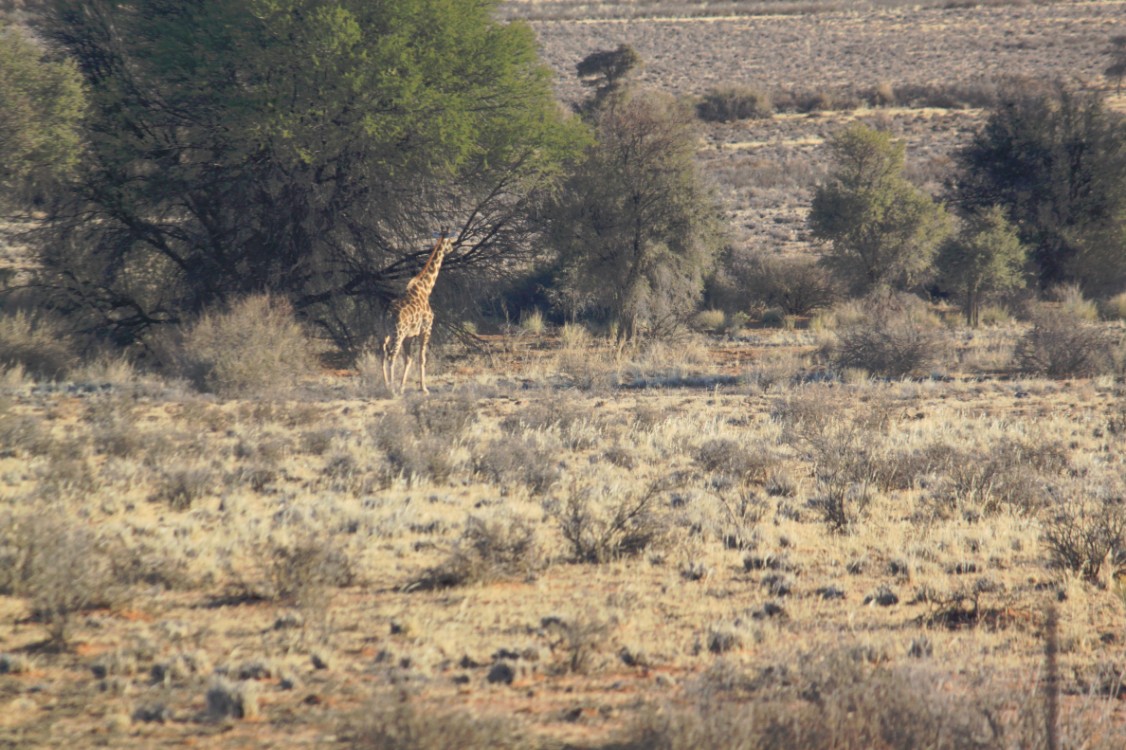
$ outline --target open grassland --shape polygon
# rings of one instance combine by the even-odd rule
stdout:
[[[918,732],[972,732],[987,747],[1017,746],[1044,729],[1045,642],[1056,640],[1063,735],[1087,747],[1121,746],[1124,592],[1116,577],[1122,551],[1126,399],[1114,378],[1047,380],[995,376],[1020,331],[1009,326],[958,339],[945,375],[905,381],[819,379],[810,331],[758,331],[720,345],[700,339],[618,353],[570,330],[511,340],[492,360],[447,351],[429,398],[386,399],[365,369],[350,378],[323,375],[276,399],[218,400],[108,366],[56,387],[7,377],[0,409],[0,562],[0,745],[8,747],[217,745],[247,747],[396,747],[373,717],[388,707],[501,721],[506,741],[525,746],[595,747],[648,730],[685,740],[691,729],[663,724],[706,704],[731,736],[760,736],[745,707],[765,722],[773,709],[837,736],[867,737],[854,711]],[[1049,608],[1059,611],[1054,637],[1044,629]],[[407,713],[384,719],[420,731]],[[459,731],[452,718],[436,748]]]

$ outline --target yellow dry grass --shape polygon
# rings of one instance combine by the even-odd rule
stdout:
[[[1043,536],[1057,499],[1001,496],[1000,483],[976,485],[954,466],[848,486],[848,527],[834,532],[817,505],[835,465],[815,440],[866,456],[887,473],[938,445],[985,462],[1009,444],[1062,457],[1059,467],[1007,466],[1080,502],[1094,502],[1121,477],[1122,394],[1112,379],[1055,382],[960,375],[945,381],[789,383],[809,334],[779,330],[719,348],[703,339],[650,352],[619,351],[573,333],[562,343],[524,339],[499,361],[448,363],[428,401],[387,399],[339,376],[324,376],[287,401],[216,400],[136,379],[85,393],[10,382],[0,425],[9,441],[0,464],[0,509],[8,519],[55,512],[93,533],[130,579],[116,605],[77,613],[64,651],[44,650],[45,627],[31,612],[29,594],[0,597],[0,654],[27,654],[31,669],[0,677],[1,739],[19,747],[58,747],[85,739],[122,748],[197,742],[216,747],[291,747],[326,743],[388,690],[405,693],[418,705],[511,719],[538,737],[595,747],[628,726],[648,704],[689,702],[718,666],[749,675],[795,668],[811,657],[855,648],[879,668],[917,667],[940,676],[954,691],[981,687],[1024,700],[1039,678],[1044,608],[1059,606],[1065,691],[1088,692],[1100,663],[1117,663],[1126,611],[1109,562],[1094,582],[1050,566]],[[449,560],[471,518],[533,528],[541,558],[533,574],[425,591],[417,583]],[[563,507],[588,491],[597,512],[641,496],[654,482],[676,475],[650,507],[663,529],[644,550],[581,564],[563,535]],[[259,684],[259,719],[209,719],[203,699],[215,674]],[[284,568],[284,560],[330,560],[346,560],[348,580],[316,578],[323,568]],[[201,475],[199,490],[175,507],[167,490],[169,477],[193,471]],[[486,680],[499,662],[512,665],[511,683]],[[899,598],[885,607],[867,600],[884,588]],[[784,378],[761,379],[776,361],[789,370]],[[533,470],[554,471],[555,479],[533,484]],[[741,476],[742,460],[765,462]]]

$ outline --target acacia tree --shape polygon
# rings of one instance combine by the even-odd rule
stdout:
[[[944,244],[939,251],[936,263],[944,282],[952,287],[962,298],[964,314],[969,325],[977,328],[982,297],[987,293],[1022,287],[1024,282],[1023,269],[1027,254],[1014,226],[1007,221],[1002,206],[993,206],[973,213],[965,220],[959,233]]]
[[[971,143],[958,154],[959,174],[952,187],[952,198],[964,211],[1001,204],[1029,250],[1041,287],[1078,279],[1088,291],[1114,292],[1126,283],[1126,254],[1122,250],[1126,234],[1126,119],[1109,111],[1097,95],[1071,92],[1060,85],[1034,89],[1014,88],[1007,91]]]
[[[949,221],[944,209],[903,177],[905,145],[892,140],[890,134],[855,123],[836,135],[828,144],[835,165],[827,181],[816,189],[808,222],[815,237],[831,242],[831,250],[824,260],[825,264],[850,282],[855,292],[864,293],[878,286],[907,287],[917,282],[929,268],[936,248],[948,233]]]
[[[42,256],[48,280],[77,310],[93,313],[92,325],[111,329],[128,341],[156,323],[174,322],[217,301],[265,290],[287,295],[296,310],[345,344],[354,343],[396,290],[425,260],[428,239],[437,228],[454,227],[460,249],[444,266],[447,288],[471,274],[503,273],[529,245],[529,206],[580,141],[578,128],[565,121],[552,95],[549,74],[538,62],[533,35],[526,25],[495,22],[495,0],[191,0],[50,0],[44,31],[73,55],[88,83],[94,108],[87,124],[92,154],[71,211],[53,216]]]
[[[40,202],[45,199],[48,188],[75,168],[81,153],[81,119],[85,104],[81,77],[71,61],[50,58],[18,29],[0,24],[0,206],[13,210],[30,202]]]
[[[617,95],[624,91],[631,76],[642,64],[641,56],[628,45],[622,44],[614,50],[599,50],[591,53],[582,59],[576,66],[576,74],[584,85],[593,90],[593,95],[578,107],[579,111],[589,114],[597,112],[610,97]]]
[[[696,305],[718,244],[718,212],[694,165],[694,120],[689,109],[664,93],[627,91],[609,98],[596,115],[596,140],[564,185],[548,214],[550,238],[560,253],[562,269],[558,284],[574,311],[601,313],[618,324],[619,342],[643,334],[662,335],[680,324]]]

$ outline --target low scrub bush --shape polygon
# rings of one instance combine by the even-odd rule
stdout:
[[[949,341],[939,322],[915,299],[904,297],[892,297],[885,300],[871,299],[872,310],[858,322],[842,327],[838,332],[837,341],[828,347],[826,352],[833,367],[838,370],[857,369],[876,376],[895,378],[925,375],[937,364],[949,356]]]
[[[625,750],[694,750],[698,748],[754,747],[763,750],[827,750],[841,748],[881,748],[885,750],[968,750],[999,750],[1010,747],[1042,747],[1043,716],[1036,713],[1039,706],[1021,706],[1021,711],[1012,711],[1011,696],[973,691],[943,689],[942,676],[923,669],[877,667],[863,648],[837,654],[809,655],[798,670],[785,667],[770,668],[757,675],[724,674],[710,681],[701,692],[697,707],[656,709],[644,715],[630,731],[628,740],[614,746]],[[1114,747],[1104,741],[1099,748]],[[1120,741],[1122,732],[1111,732]]]
[[[219,677],[212,684],[206,694],[207,715],[213,722],[229,718],[246,719],[254,719],[260,716],[260,689],[258,683],[253,680],[235,682]]]
[[[1126,292],[1122,292],[1103,301],[1100,307],[1100,313],[1103,318],[1107,320],[1120,321],[1126,320]]]
[[[1088,504],[1076,502],[1056,508],[1045,523],[1043,540],[1053,564],[1060,568],[1078,573],[1091,582],[1098,582],[1101,570],[1108,562],[1120,566],[1126,562],[1126,504],[1121,497],[1102,497]]]
[[[78,362],[73,341],[60,321],[46,314],[34,314],[23,311],[0,315],[0,369],[20,368],[34,379],[53,380],[65,376]]]
[[[1098,307],[1095,302],[1085,297],[1080,286],[1075,283],[1057,285],[1047,291],[1046,298],[1055,305],[1053,313],[1048,313],[1046,308],[1041,308],[1033,311],[1033,318],[1049,314],[1054,314],[1068,320],[1094,322],[1099,319]]]
[[[711,309],[698,311],[690,320],[689,323],[690,328],[697,331],[707,333],[717,333],[722,331],[724,327],[726,319],[725,313],[722,310]]]
[[[1117,367],[1115,350],[1121,346],[1120,338],[1109,330],[1080,316],[1040,308],[1033,314],[1033,327],[1018,342],[1014,352],[1015,368],[1026,374],[1059,379],[1077,377],[1089,377],[1114,372]]]
[[[521,483],[534,493],[541,494],[547,492],[560,478],[562,473],[558,462],[558,451],[543,447],[533,434],[490,441],[474,459],[474,470],[485,478],[497,484]]]
[[[348,747],[358,750],[448,750],[452,748],[504,750],[530,750],[538,745],[522,735],[519,726],[513,722],[496,719],[485,719],[457,713],[437,712],[429,708],[422,710],[398,695],[385,695],[379,697],[361,719],[357,719],[351,732],[352,738]]]
[[[27,597],[32,616],[47,628],[51,644],[56,648],[66,645],[75,615],[92,608],[109,606],[121,601],[124,593],[113,577],[112,556],[104,541],[97,538],[86,525],[69,521],[60,510],[45,513],[0,515],[0,594]]]
[[[728,86],[708,91],[697,105],[697,113],[700,119],[710,122],[726,122],[749,119],[767,119],[773,116],[774,109],[769,93],[753,88],[744,86]]]
[[[680,477],[669,477],[651,483],[641,491],[618,487],[572,486],[564,499],[549,506],[549,513],[557,519],[563,537],[570,546],[573,559],[577,562],[600,563],[639,553],[661,540],[669,532],[669,519],[657,509],[658,499],[681,482]]]
[[[840,298],[840,286],[828,271],[810,258],[773,256],[762,253],[733,249],[724,253],[714,276],[708,283],[708,298],[716,305],[728,311],[746,311],[756,307],[774,307],[788,315],[804,315],[830,306]]]
[[[183,330],[176,352],[176,360],[182,372],[199,390],[224,396],[270,396],[292,388],[299,378],[311,370],[313,359],[311,345],[287,301],[266,295],[256,295],[237,301],[226,310],[205,312],[197,321]]]
[[[707,440],[696,449],[695,460],[705,472],[725,480],[743,484],[750,482],[761,483],[765,482],[769,474],[779,463],[778,457],[761,445],[749,446],[732,439],[720,439]]]
[[[290,601],[302,606],[314,606],[327,598],[329,589],[353,585],[356,575],[352,561],[347,552],[331,541],[312,534],[307,534],[289,542],[276,542],[260,553],[264,559],[267,593],[270,598]]]
[[[542,558],[533,527],[521,519],[496,519],[488,520],[470,517],[461,536],[447,560],[437,567],[429,570],[418,580],[408,587],[413,590],[427,590],[513,579],[525,579],[534,575],[540,568]]]
[[[742,276],[744,292],[749,302],[777,308],[787,315],[806,315],[812,312],[830,307],[840,298],[841,288],[830,272],[810,259],[799,257],[776,257],[760,255],[752,258]]]

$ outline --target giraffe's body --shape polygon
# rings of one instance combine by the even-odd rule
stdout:
[[[452,249],[454,243],[443,234],[434,248],[424,268],[409,282],[405,294],[391,303],[390,310],[395,319],[394,333],[386,337],[383,343],[383,372],[385,383],[389,389],[394,390],[393,384],[396,364],[400,351],[404,351],[405,359],[404,370],[399,387],[400,391],[404,389],[412,362],[411,353],[411,340],[418,337],[420,344],[419,364],[420,370],[420,388],[423,393],[428,393],[425,381],[426,356],[434,318],[429,299],[444,258]]]

